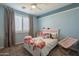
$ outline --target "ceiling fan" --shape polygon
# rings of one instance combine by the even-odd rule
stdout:
[[[41,8],[39,8],[38,4],[34,3],[30,4],[31,8],[30,9],[32,10],[36,9],[41,10]],[[23,5],[22,9],[26,9],[25,5],[24,7]]]

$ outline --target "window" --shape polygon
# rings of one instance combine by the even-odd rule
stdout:
[[[23,31],[26,32],[27,31],[28,33],[29,29],[29,18],[27,17],[23,17]]]
[[[15,18],[15,29],[16,33],[22,33],[30,31],[29,30],[29,17],[28,16],[18,15],[16,13]]]

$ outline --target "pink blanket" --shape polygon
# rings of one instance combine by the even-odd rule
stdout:
[[[45,44],[46,43],[42,40],[41,39],[33,40],[31,36],[26,37],[24,39],[24,43],[29,44],[31,44],[33,46],[33,50],[37,47],[41,49],[44,48]]]
[[[37,47],[41,49],[45,47],[45,42],[43,40],[39,40],[34,42],[34,47]]]

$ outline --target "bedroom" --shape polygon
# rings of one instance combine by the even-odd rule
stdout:
[[[9,56],[13,55],[15,56],[20,55],[18,56],[24,55],[26,56],[30,55],[28,52],[23,49],[24,37],[27,36],[37,37],[37,33],[40,31],[43,31],[43,29],[55,29],[55,28],[59,31],[56,31],[57,35],[59,36],[56,38],[60,40],[58,41],[60,41],[66,37],[70,36],[75,38],[78,39],[79,39],[79,27],[78,29],[79,21],[79,3],[32,3],[34,4],[28,3],[4,3],[0,3],[0,29],[1,27],[0,32],[0,55],[11,55]],[[49,55],[54,56],[52,55],[58,56],[56,55],[62,56],[60,55],[67,55],[65,50],[64,53],[64,54],[59,50],[62,50],[62,48],[60,48],[59,49],[58,44],[57,44],[52,51],[51,53],[51,50]],[[75,55],[79,55],[79,53],[77,54],[76,53],[72,51],[71,55]],[[70,49],[69,51],[71,51]]]

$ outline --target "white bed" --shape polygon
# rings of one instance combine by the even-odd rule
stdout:
[[[34,40],[38,40],[38,42],[41,38],[45,43],[45,47],[41,49],[37,47],[36,47],[34,51],[33,49],[33,45],[24,43],[24,48],[34,56],[44,56],[48,55],[51,50],[57,45],[58,41],[58,35],[59,37],[58,33],[59,34],[57,29],[53,29],[52,32],[48,31],[46,32],[53,34],[51,35],[55,38],[51,39],[52,38],[47,38],[37,37],[32,39]]]
[[[32,55],[37,56],[41,56],[39,55],[44,56],[48,55],[51,50],[57,45],[58,41],[58,39],[43,39],[43,42],[44,40],[46,44],[44,48],[40,49],[41,48],[35,48],[35,50],[33,50],[33,46],[31,45],[26,45],[28,44],[24,43],[24,48],[29,51]],[[39,39],[37,40],[41,39],[38,37],[33,39]]]

